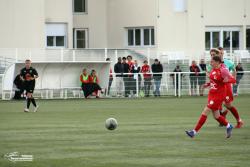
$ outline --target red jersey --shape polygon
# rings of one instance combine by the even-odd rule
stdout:
[[[226,93],[224,101],[225,103],[229,103],[233,101],[234,100],[232,88],[232,83],[226,83],[226,91],[225,89]],[[223,68],[227,68],[228,69],[226,65],[224,63],[221,65]]]
[[[223,81],[224,79],[221,74],[221,70],[220,68],[218,69],[212,69],[212,70],[209,75],[210,81],[210,89],[209,93],[214,93],[223,91],[224,93],[225,89],[225,83]]]
[[[211,82],[206,84],[210,86],[210,88],[208,96],[208,103],[207,107],[208,107],[214,111],[218,110],[220,109],[224,99],[225,99],[226,93],[226,86],[228,83],[232,83],[236,81],[235,80],[229,72],[228,69],[227,69],[222,66],[220,68],[216,69],[212,69],[209,76]]]
[[[132,73],[132,71],[134,63],[131,61],[126,63],[129,65],[129,73]],[[132,74],[129,74],[129,76],[132,76]]]
[[[148,73],[150,73],[150,66],[148,65],[143,65],[141,69],[141,73],[143,73],[143,77],[146,78],[150,78],[151,76],[152,75]]]
[[[112,71],[111,67],[110,70],[109,78],[113,78]]]

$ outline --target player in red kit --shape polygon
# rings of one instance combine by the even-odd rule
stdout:
[[[243,122],[240,117],[238,111],[235,106],[232,105],[234,99],[233,94],[232,88],[232,84],[231,83],[227,83],[226,86],[226,95],[224,101],[224,106],[228,109],[221,113],[222,116],[226,117],[228,110],[230,111],[235,118],[237,122],[237,126],[236,124],[235,128],[241,128],[243,126]],[[224,54],[224,49],[221,47],[219,47],[218,50],[220,51],[219,54],[220,57],[223,62],[224,67],[228,69],[228,70],[233,72],[234,77],[236,76],[236,72],[234,64],[232,61],[225,58],[223,58]]]
[[[210,87],[209,93],[208,96],[208,103],[206,107],[204,109],[194,129],[190,131],[186,131],[186,133],[189,137],[193,138],[195,136],[206,121],[207,117],[208,114],[212,111],[214,117],[217,121],[225,126],[226,126],[226,137],[230,139],[233,127],[224,117],[220,115],[219,109],[220,109],[226,95],[226,83],[235,83],[236,81],[226,68],[222,67],[222,62],[219,56],[213,56],[211,62],[212,69],[209,74],[210,82],[206,84],[205,83],[205,87]]]

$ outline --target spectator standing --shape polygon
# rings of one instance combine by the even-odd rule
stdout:
[[[160,89],[161,81],[162,77],[163,67],[159,60],[157,59],[155,59],[154,64],[153,63],[151,68],[153,73],[153,76],[155,87],[154,95],[155,97],[160,96]]]
[[[175,74],[171,74],[171,76],[173,79],[173,84],[176,89],[175,88],[176,92],[175,92],[178,97],[179,87],[179,85],[181,85],[181,81],[182,81],[183,74],[181,73],[182,71],[179,65],[177,65],[173,72],[177,73]],[[180,73],[182,74],[179,74]],[[180,84],[179,83],[180,81]],[[181,87],[180,88],[181,90]]]
[[[138,64],[137,59],[136,61],[135,59],[134,64],[132,67],[133,79],[134,79],[133,86],[133,94],[136,94],[137,92],[137,88],[136,90],[137,84],[137,80],[138,82],[138,91],[142,90],[141,89],[141,75],[139,74],[141,70],[141,68]]]
[[[204,88],[203,86],[206,82],[206,72],[207,70],[206,65],[204,59],[201,59],[199,66],[200,68],[199,79],[198,77],[199,92],[200,96],[203,96],[204,92]]]
[[[114,71],[116,74],[116,89],[118,98],[120,96],[122,96],[122,91],[124,86],[123,77],[123,71],[124,71],[122,62],[122,58],[120,57],[119,56],[118,61],[114,66]]]
[[[146,59],[144,62],[144,65],[142,66],[141,73],[143,73],[144,83],[144,89],[145,97],[149,97],[149,95],[151,84],[151,76],[150,71],[151,73],[150,69],[150,65],[149,67],[148,62]]]
[[[128,55],[127,58],[127,63],[129,67],[128,74],[129,72],[128,77],[127,82],[128,80],[127,89],[129,94],[135,93],[134,92],[134,85],[135,81],[134,76],[132,73],[133,73],[132,70],[134,63],[132,60],[132,56],[130,55]]]
[[[197,66],[195,61],[193,60],[191,65],[190,68],[190,73],[191,71],[190,76],[191,91],[191,95],[193,96],[197,94],[195,93],[197,88],[197,83],[199,75],[200,70],[198,66]]]
[[[244,74],[244,70],[241,63],[237,63],[239,64],[236,66],[236,83],[237,84],[233,85],[233,92],[234,96],[237,96],[238,94],[238,88],[240,81],[242,78]]]
[[[129,97],[128,96],[130,92],[129,91],[129,79],[128,75],[129,71],[129,66],[126,61],[126,57],[123,57],[122,60],[122,73],[126,73],[122,75],[124,76],[123,77],[125,92],[125,97]]]

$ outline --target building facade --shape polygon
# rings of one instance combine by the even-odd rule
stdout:
[[[0,0],[0,48],[76,48],[80,49],[85,48],[127,48],[131,49],[150,48],[162,51],[182,51],[189,55],[194,55],[199,54],[213,47],[221,46],[229,50],[250,50],[250,1],[246,0]]]

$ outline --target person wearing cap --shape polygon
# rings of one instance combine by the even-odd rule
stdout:
[[[155,97],[160,96],[160,89],[161,81],[162,77],[163,67],[159,60],[157,59],[155,59],[154,64],[153,63],[151,67],[153,75],[153,76],[155,87],[154,95]]]

